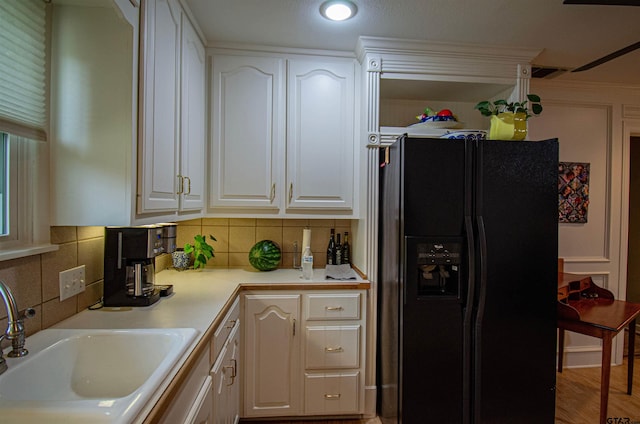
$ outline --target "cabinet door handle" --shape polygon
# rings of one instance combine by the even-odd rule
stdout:
[[[325,347],[325,351],[327,352],[334,353],[339,353],[344,351],[344,349],[340,346],[336,347]]]
[[[292,320],[293,328],[293,336],[297,335],[296,334],[296,319],[294,319]]]
[[[177,175],[178,181],[178,190],[176,194],[182,194],[184,191],[184,177],[181,175]]]
[[[230,359],[231,365],[223,367],[226,369],[230,369],[231,370],[230,383],[229,383],[225,385],[230,386],[234,384],[234,380],[237,375],[237,361],[234,359]]]
[[[324,397],[326,399],[330,399],[332,400],[339,399],[341,395],[340,393],[336,394],[325,394]]]
[[[277,184],[273,183],[271,189],[270,199],[270,203],[274,203],[273,202],[275,198],[275,191],[276,185]]]
[[[291,181],[290,185],[289,192],[288,200],[289,198],[289,204],[291,203],[293,194],[293,184]]]
[[[341,306],[327,306],[324,308],[328,311],[342,311],[344,308]]]
[[[184,176],[186,177],[182,177],[187,180],[187,190],[185,194],[190,194],[191,192],[191,182],[190,177]]]

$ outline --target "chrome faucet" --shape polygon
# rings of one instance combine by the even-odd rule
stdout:
[[[24,348],[25,340],[25,334],[23,322],[24,318],[29,318],[35,316],[35,309],[28,308],[21,312],[18,311],[17,304],[14,297],[9,288],[4,282],[0,280],[0,295],[4,301],[7,313],[8,324],[5,333],[0,335],[0,341],[5,338],[12,341],[12,351],[8,353],[7,357],[21,357],[28,354],[28,350]],[[0,374],[7,370],[7,366],[6,361],[2,354],[2,349],[0,349]]]

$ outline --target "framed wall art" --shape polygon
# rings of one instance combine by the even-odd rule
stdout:
[[[590,163],[566,162],[559,162],[558,189],[559,206],[559,223],[586,223],[589,203],[589,173]]]

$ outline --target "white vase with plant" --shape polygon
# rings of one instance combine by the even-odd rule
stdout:
[[[181,270],[188,269],[193,261],[193,269],[203,269],[208,261],[214,257],[215,257],[214,248],[210,245],[208,243],[205,236],[199,234],[194,236],[193,244],[187,242],[182,250],[176,250],[172,255],[173,264],[174,268]],[[213,241],[217,241],[214,236],[209,235],[209,238]]]

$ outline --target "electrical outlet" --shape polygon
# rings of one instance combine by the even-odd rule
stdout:
[[[85,291],[85,264],[77,267],[66,270],[59,273],[60,301],[62,301],[77,294]]]

